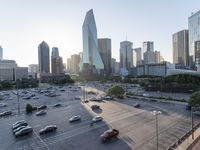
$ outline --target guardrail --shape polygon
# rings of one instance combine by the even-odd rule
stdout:
[[[169,150],[174,150],[182,143],[192,134],[192,129],[185,134],[173,144],[170,146],[168,146],[170,147],[166,149]],[[193,132],[194,132],[200,127],[200,123],[199,123],[193,128]]]

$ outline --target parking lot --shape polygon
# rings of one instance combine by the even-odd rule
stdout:
[[[48,97],[43,94],[35,94],[40,98],[35,100],[31,99],[26,100],[21,98],[20,97],[21,114],[17,116],[17,96],[9,92],[11,97],[14,99],[10,100],[4,100],[0,102],[8,104],[6,105],[8,106],[0,108],[1,112],[5,110],[12,110],[13,114],[10,116],[0,118],[0,131],[1,135],[0,138],[1,150],[27,150],[31,149],[38,150],[44,149],[61,150],[84,149],[84,150],[93,149],[125,149],[130,149],[128,145],[124,141],[119,139],[110,142],[112,143],[102,144],[100,140],[100,135],[109,128],[104,122],[100,122],[91,127],[90,125],[93,115],[87,111],[80,100],[75,100],[74,97],[77,96],[83,96],[81,88],[77,91],[72,91],[66,87],[66,92],[57,92],[61,96],[52,97]],[[33,129],[33,134],[28,135],[16,138],[12,133],[12,129],[11,128],[12,124],[19,120],[23,120],[22,119],[26,120]],[[30,103],[34,106],[47,105],[47,114],[42,116],[36,116],[35,113],[29,114],[28,115],[24,113],[26,103]],[[50,124],[52,125],[56,125],[58,129],[55,133],[48,133],[50,134],[39,136],[39,130]],[[75,115],[81,115],[81,121],[71,123],[67,120],[71,117]],[[56,103],[61,103],[63,106],[56,108],[51,107]]]
[[[14,111],[11,116],[0,118],[0,142],[2,150],[27,150],[31,149],[38,150],[42,149],[63,150],[68,150],[79,149],[83,150],[94,149],[102,149],[127,150],[131,149],[146,150],[156,150],[156,130],[155,117],[150,112],[154,110],[158,110],[162,112],[162,114],[158,116],[159,138],[159,149],[166,149],[187,132],[191,129],[191,116],[190,112],[185,110],[185,105],[152,101],[138,98],[132,98],[110,101],[94,102],[84,103],[80,100],[76,100],[75,97],[83,96],[83,88],[76,91],[74,91],[70,88],[68,86],[60,88],[66,90],[61,92],[59,88],[55,91],[59,96],[51,97],[34,92],[40,99],[24,99],[20,98],[21,115],[17,115],[17,96],[11,92],[9,92],[13,100],[2,100],[1,103],[6,103],[8,106],[0,108],[0,112],[7,110]],[[33,129],[33,134],[17,138],[12,133],[11,127],[13,123],[22,119],[26,120]],[[24,111],[26,103],[30,103],[34,106],[47,105],[46,113],[48,114],[41,116],[36,116],[35,112],[27,115]],[[119,130],[119,138],[111,140],[108,143],[102,144],[100,140],[100,135],[111,127]],[[56,125],[58,129],[55,133],[50,133],[42,136],[38,134],[39,130],[50,124]],[[103,117],[105,121],[96,123],[92,126],[89,126],[94,115],[99,115]],[[75,115],[81,115],[81,121],[69,123],[69,118]],[[99,105],[101,109],[93,112],[90,107],[95,104]],[[99,94],[103,94],[103,92],[92,87],[86,87],[90,90],[93,89]],[[132,106],[138,102],[141,106],[140,108],[135,108]],[[55,108],[52,106],[57,103],[62,104],[61,107]],[[199,122],[199,117],[195,116],[195,125]],[[92,96],[88,95],[85,97],[88,98]]]

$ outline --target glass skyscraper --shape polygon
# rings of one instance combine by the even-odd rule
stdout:
[[[87,12],[82,28],[82,32],[83,46],[83,51],[81,63],[80,68],[81,66],[81,70],[83,69],[84,65],[88,67],[92,67],[94,69],[99,73],[101,72],[99,71],[104,69],[104,65],[101,57],[98,50],[97,32],[96,25],[94,17],[93,10],[92,9]]]
[[[194,46],[195,41],[199,41],[200,39],[200,11],[196,12],[196,13],[191,15],[188,19],[189,35],[189,55],[193,57],[192,61],[191,59],[192,62],[190,62],[190,65],[193,65],[196,60],[196,53],[194,48],[195,44]]]
[[[42,73],[50,73],[50,61],[49,52],[49,48],[48,44],[44,41],[40,44],[39,43],[38,50],[38,54],[39,68],[39,72]]]

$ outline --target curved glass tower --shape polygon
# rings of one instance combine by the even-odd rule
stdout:
[[[98,50],[97,32],[96,25],[93,13],[93,11],[92,9],[88,11],[85,18],[82,28],[83,47],[83,51],[81,63],[81,68],[83,69],[84,64],[86,64],[89,66],[93,67],[99,74],[100,70],[102,70],[104,69],[104,65],[101,57]]]

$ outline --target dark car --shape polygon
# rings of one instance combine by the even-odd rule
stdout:
[[[135,104],[134,106],[135,108],[139,108],[140,106],[140,104]]]
[[[99,109],[100,109],[100,106],[96,105],[92,105],[91,108],[92,110]]]
[[[0,117],[11,115],[13,113],[10,111],[5,111],[1,113],[0,112]]]
[[[46,105],[42,105],[38,107],[38,110],[46,109],[48,107]]]
[[[191,106],[190,105],[186,105],[186,110],[191,110]]]
[[[115,129],[110,129],[106,131],[99,137],[101,137],[101,141],[104,143],[113,138],[117,137],[119,133],[119,131]]]
[[[54,103],[53,107],[60,107],[62,105],[59,103],[55,104]]]
[[[56,131],[57,127],[56,125],[50,125],[48,126],[47,126],[39,131],[39,134],[42,134],[40,135],[45,134],[51,132]]]

